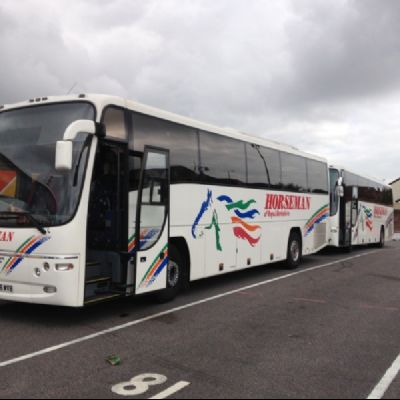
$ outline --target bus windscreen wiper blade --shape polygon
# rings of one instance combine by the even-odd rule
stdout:
[[[41,233],[44,235],[47,233],[44,227],[43,226],[31,213],[27,212],[26,213],[22,213],[22,215],[26,216],[35,226],[39,231]]]
[[[0,219],[12,219],[16,218],[20,216],[27,217],[31,222],[39,231],[41,233],[44,235],[47,233],[45,229],[42,225],[31,213],[27,212],[1,212],[0,215]]]

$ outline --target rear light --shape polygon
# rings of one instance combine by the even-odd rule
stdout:
[[[68,264],[56,264],[56,270],[62,272],[69,271],[73,269],[74,267],[74,265],[70,263],[66,263]]]

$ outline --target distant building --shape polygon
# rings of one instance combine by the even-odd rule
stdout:
[[[400,178],[389,184],[392,188],[393,192],[394,203],[395,213],[395,232],[400,233]]]

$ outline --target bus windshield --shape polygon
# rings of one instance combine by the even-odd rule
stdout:
[[[28,227],[55,226],[64,224],[71,220],[76,211],[82,190],[91,140],[91,136],[84,133],[79,134],[73,145],[73,167],[71,171],[56,171],[55,165],[56,142],[63,139],[63,135],[67,127],[74,121],[84,119],[94,120],[95,116],[94,107],[89,103],[74,103],[52,104],[0,112],[0,226],[7,227]]]

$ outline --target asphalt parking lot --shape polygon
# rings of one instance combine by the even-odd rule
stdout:
[[[400,243],[392,242],[383,250],[372,248],[357,249],[351,254],[335,251],[327,251],[305,259],[301,268],[295,272],[284,270],[282,266],[262,267],[196,283],[187,292],[170,304],[156,304],[148,298],[128,299],[80,310],[56,308],[10,303],[0,303],[0,398],[292,398],[367,398],[374,391],[385,398],[400,398],[400,378],[387,372],[400,353]],[[122,360],[120,366],[111,366],[105,359],[111,355],[118,355]]]

